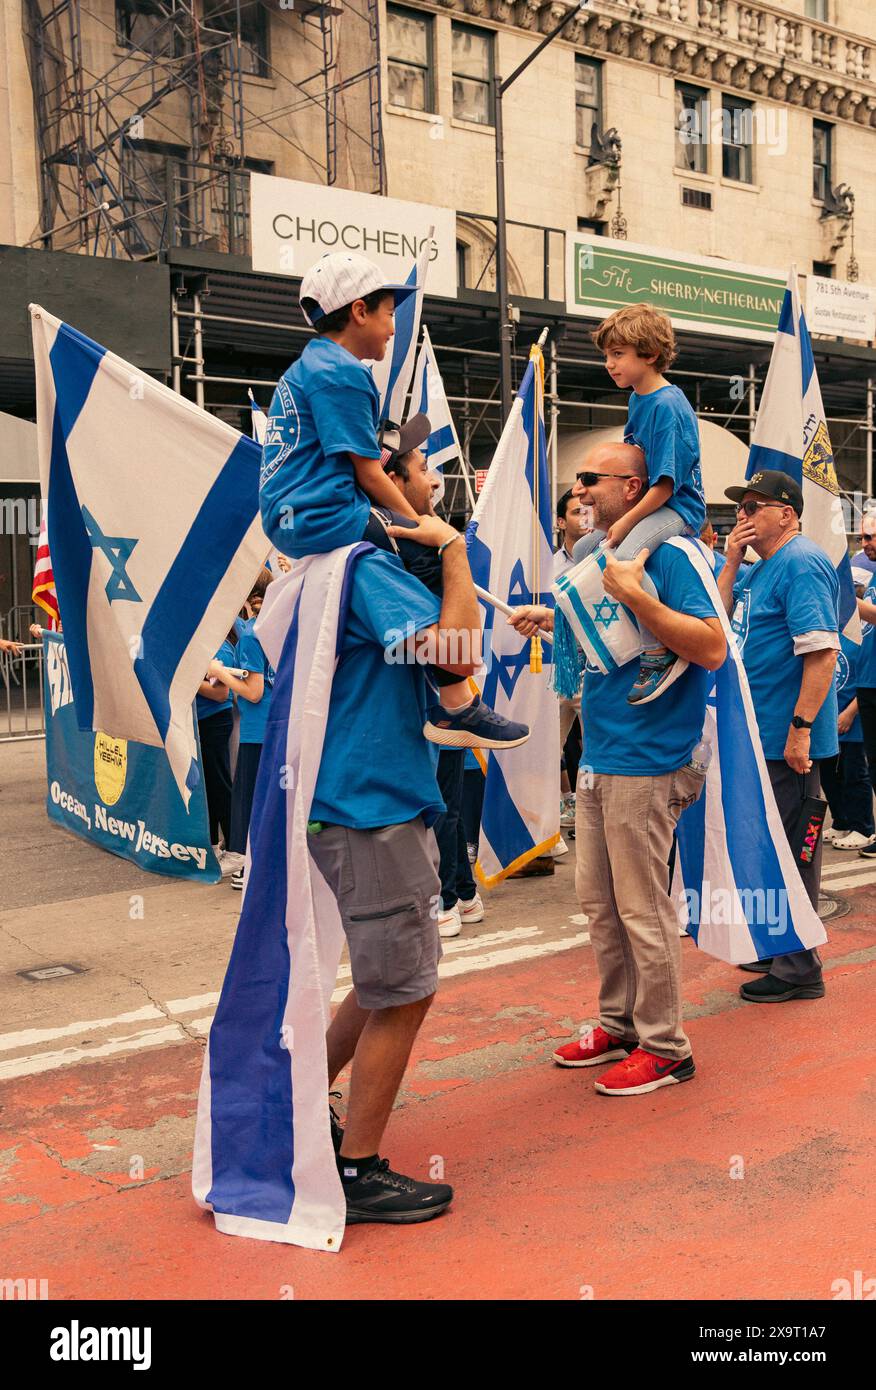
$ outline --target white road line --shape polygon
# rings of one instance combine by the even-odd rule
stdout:
[[[854,888],[868,885],[872,880],[858,876],[839,876],[822,883],[822,889],[827,892],[834,889],[847,888]]]
[[[114,1017],[75,1023],[54,1028],[38,1029],[27,1029],[0,1035],[0,1052],[57,1040],[114,1025],[158,1019],[164,1016],[159,1008],[149,1005],[137,1010],[124,1013]]]
[[[851,873],[857,875],[869,875],[876,878],[876,864],[870,861],[862,860],[851,860],[845,863],[832,863],[828,866],[822,866],[822,879],[830,879]]]
[[[587,932],[552,941],[532,941],[541,931],[536,926],[488,934],[465,941],[449,941],[444,945],[447,957],[439,964],[439,976],[446,978],[518,963],[569,950],[591,940]],[[115,1038],[95,1047],[74,1047],[19,1056],[0,1063],[0,1080],[41,1073],[77,1063],[124,1052],[131,1052],[167,1043],[184,1041],[188,1035],[180,1024],[170,1023],[165,1026]],[[19,1038],[26,1044],[122,1023],[165,1016],[158,1008],[148,1008],[112,1018],[81,1024],[73,1024],[59,1030],[26,1030],[20,1034],[8,1034],[7,1038]],[[181,1013],[218,1001],[218,995],[211,994],[167,1002],[168,1012]],[[212,1012],[190,1020],[188,1030],[207,1035],[213,1019]],[[351,991],[351,985],[345,984],[333,991],[332,1002],[339,1002]],[[494,945],[498,948],[469,955],[464,951],[485,945]],[[337,979],[349,979],[349,967],[342,967]],[[21,1046],[20,1042],[8,1043],[8,1047]]]
[[[0,1064],[0,1080],[45,1072],[78,1062],[87,1061],[117,1053],[132,1051],[165,1043],[182,1041],[186,1036],[178,1024],[170,1024],[165,1027],[114,1039],[93,1048],[72,1048],[11,1059]]]
[[[192,1012],[217,1005],[220,997],[218,991],[205,994],[167,1001],[165,1006],[169,1014],[176,1015]]]

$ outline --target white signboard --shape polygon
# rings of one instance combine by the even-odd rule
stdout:
[[[437,248],[429,265],[427,293],[455,299],[457,291],[456,215],[454,210],[255,173],[250,175],[252,264],[255,271],[299,277],[326,253],[347,250],[360,253],[376,263],[394,283],[405,280],[432,226]]]
[[[876,337],[876,289],[867,286],[820,277],[807,276],[806,317],[810,332],[870,342]]]

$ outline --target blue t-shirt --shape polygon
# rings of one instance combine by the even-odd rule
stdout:
[[[861,620],[862,641],[858,661],[856,686],[871,689],[876,688],[876,625]],[[863,597],[867,603],[876,605],[876,578],[865,591]]]
[[[221,702],[212,701],[199,693],[196,698],[196,712],[198,720],[203,720],[232,707],[232,700],[230,694],[227,699]],[[237,666],[237,653],[234,645],[226,639],[222,644],[216,654],[215,659],[220,661],[227,667]]]
[[[379,459],[381,451],[378,444],[379,394],[370,370],[344,347],[325,337],[309,341],[299,358],[280,379],[270,407],[261,462],[260,499],[262,522],[266,535],[283,554],[293,558],[329,551],[361,539],[369,516],[370,501],[356,484],[350,453]]]
[[[841,634],[840,640],[841,649],[837,656],[835,672],[835,684],[838,712],[842,712],[857,696],[857,677],[862,647]],[[856,717],[848,732],[839,735],[839,743],[863,742],[863,735],[860,717]]]
[[[645,704],[629,705],[626,698],[640,670],[637,659],[606,675],[588,666],[585,672],[582,699],[583,750],[580,762],[597,773],[631,776],[655,776],[684,767],[701,738],[712,673],[692,663],[662,697]],[[716,610],[693,566],[677,546],[662,545],[646,560],[645,567],[656,587],[662,602],[674,610],[696,618],[717,618]]]
[[[700,465],[700,443],[697,417],[682,391],[671,384],[642,396],[634,392],[630,395],[624,441],[638,445],[644,452],[650,485],[654,485],[662,478],[669,478],[673,484],[673,492],[665,504],[678,513],[697,537],[706,520],[706,509]]]
[[[794,654],[794,638],[810,631],[838,632],[839,585],[835,568],[822,549],[798,533],[765,561],[759,560],[737,577],[734,589],[735,605],[731,620],[748,678],[765,757],[770,760],[782,760],[791,722],[800,692],[804,658]],[[838,754],[836,689],[833,685],[815,719],[810,738],[810,755],[813,760]]]
[[[404,638],[437,622],[441,603],[414,577],[407,574],[396,555],[376,550],[355,560],[340,660],[334,675],[323,749],[310,818],[363,830],[409,821],[422,814],[427,825],[446,809],[437,784],[431,744],[422,735],[427,698],[423,668],[400,652],[396,661],[387,659],[387,653]]]
[[[257,638],[247,629],[239,639],[235,664],[239,668],[247,670],[250,674],[262,674],[264,682],[263,694],[258,702],[253,702],[237,695],[237,706],[240,718],[239,729],[239,743],[263,744],[273,685],[274,673]]]

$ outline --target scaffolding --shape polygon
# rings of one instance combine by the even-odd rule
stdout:
[[[40,223],[30,244],[99,256],[145,259],[177,246],[244,255],[248,247],[248,171],[273,172],[278,151],[294,176],[383,194],[386,184],[381,112],[378,0],[344,3],[297,0],[279,9],[260,0],[100,0],[92,8],[83,0],[24,0],[25,32],[36,119],[40,184]],[[274,48],[286,55],[282,62],[271,61]]]

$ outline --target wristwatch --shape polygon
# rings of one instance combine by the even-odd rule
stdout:
[[[813,727],[814,721],[809,721],[803,718],[799,715],[795,714],[792,718],[791,723],[795,729],[810,729]]]

